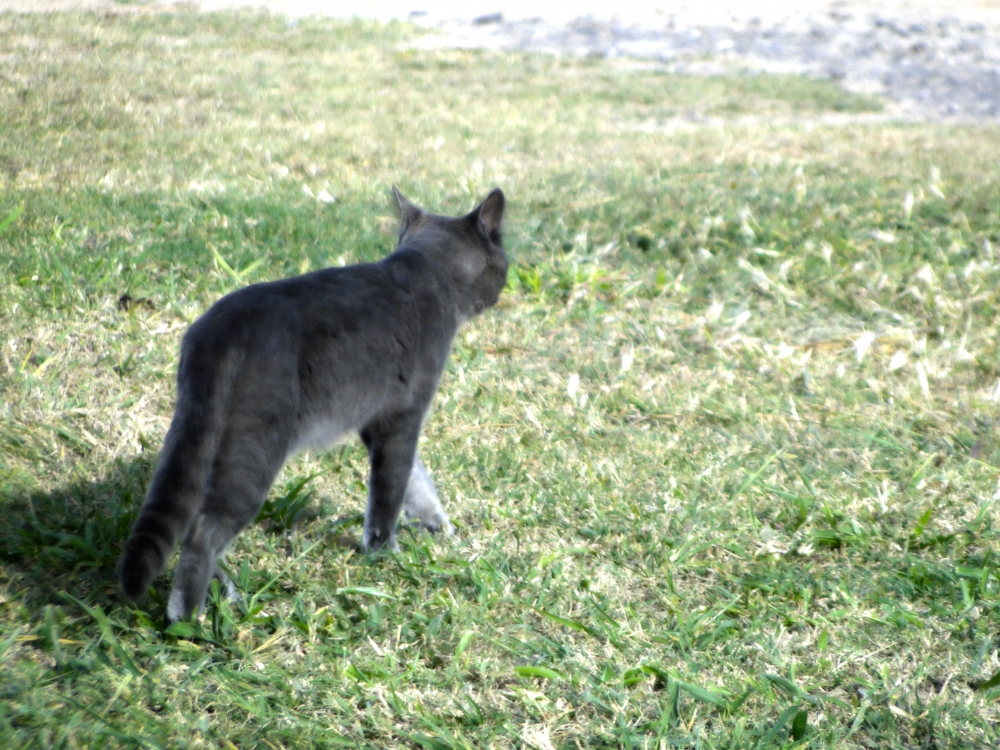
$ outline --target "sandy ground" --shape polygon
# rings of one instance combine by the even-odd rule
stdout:
[[[651,59],[676,72],[707,74],[737,71],[795,72],[837,80],[853,91],[883,94],[889,102],[888,117],[913,120],[1000,121],[1000,0],[883,0],[877,4],[855,0],[746,0],[654,1],[622,0],[577,0],[572,3],[549,3],[526,0],[372,0],[363,3],[328,0],[198,0],[192,4],[206,11],[259,6],[293,19],[314,15],[408,20],[437,31],[418,40],[418,46],[455,46],[534,51],[568,55],[625,56]],[[155,0],[139,5],[123,5],[107,0],[0,0],[0,11],[31,12],[86,8],[115,12],[144,12],[168,6]]]

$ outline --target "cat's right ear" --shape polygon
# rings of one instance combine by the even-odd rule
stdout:
[[[481,226],[486,235],[495,241],[499,242],[499,233],[505,208],[505,197],[500,188],[494,188],[475,211]]]
[[[415,223],[422,213],[421,209],[411,202],[393,185],[392,191],[397,203],[400,214],[400,222],[399,235],[401,239],[408,228]]]

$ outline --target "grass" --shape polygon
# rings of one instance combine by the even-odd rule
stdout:
[[[997,544],[1000,251],[1000,131],[989,127],[825,123],[824,114],[878,109],[828,82],[783,77],[682,78],[633,62],[407,48],[409,28],[227,14],[0,15],[0,494],[0,743],[4,746],[563,748],[771,747],[971,748],[998,744]],[[357,551],[367,462],[357,442],[288,464],[257,524],[241,536],[227,559],[245,602],[214,601],[203,621],[163,629],[165,575],[139,608],[122,601],[115,569],[170,416],[179,337],[217,297],[242,285],[336,263],[375,259],[391,250],[395,226],[387,190],[393,182],[433,211],[464,212],[494,184],[508,192],[511,280],[498,307],[460,332],[421,447],[459,531],[452,540],[402,533],[400,554],[372,562]]]

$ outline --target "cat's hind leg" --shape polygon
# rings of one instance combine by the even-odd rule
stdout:
[[[277,435],[263,436],[255,430],[234,431],[226,436],[213,469],[207,494],[201,510],[184,540],[167,609],[167,620],[173,622],[189,617],[197,610],[203,610],[211,578],[218,579],[230,597],[237,591],[216,563],[234,537],[254,520],[263,504],[269,489],[285,458],[285,447]]]
[[[431,533],[442,531],[449,535],[454,534],[454,527],[442,506],[433,482],[419,456],[415,455],[403,501],[403,507],[406,517]]]

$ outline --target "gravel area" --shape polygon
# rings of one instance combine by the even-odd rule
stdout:
[[[855,1],[803,0],[747,0],[734,10],[726,0],[705,0],[696,4],[619,0],[609,12],[607,1],[579,0],[571,5],[510,0],[485,6],[451,0],[372,0],[363,4],[323,0],[202,0],[193,4],[206,11],[246,6],[265,7],[293,18],[311,15],[343,16],[360,15],[382,19],[399,18],[436,30],[416,42],[421,47],[477,47],[577,55],[652,59],[671,71],[708,75],[732,71],[801,73],[838,80],[849,90],[884,95],[889,103],[884,117],[911,120],[1000,122],[1000,0],[887,0],[877,5]],[[0,0],[0,10],[31,11],[84,7],[125,12],[141,12],[144,6],[124,6],[105,0]]]
[[[739,70],[801,73],[840,81],[848,90],[882,94],[895,104],[889,108],[892,116],[921,120],[1000,120],[1000,24],[954,16],[894,15],[842,8],[805,17],[767,22],[759,17],[693,24],[668,21],[656,27],[584,17],[560,25],[538,20],[505,20],[496,16],[481,19],[478,24],[441,23],[443,37],[421,40],[424,45],[478,46],[582,55],[649,58],[661,61],[673,72],[712,74]]]

